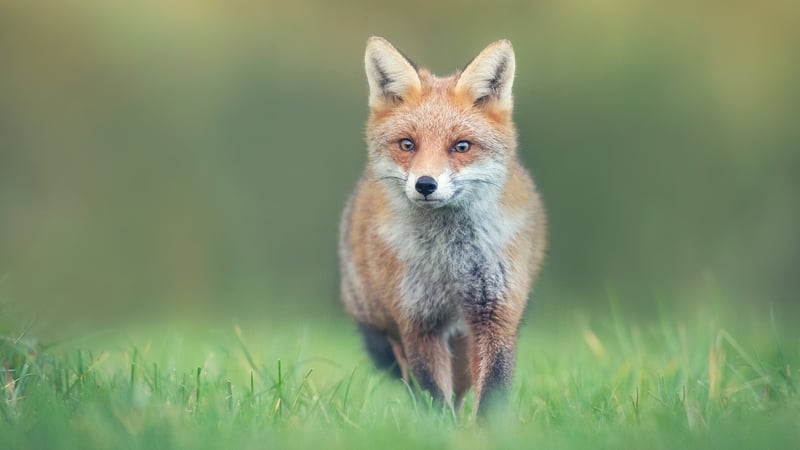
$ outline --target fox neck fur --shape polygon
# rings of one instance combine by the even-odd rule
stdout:
[[[483,187],[482,196],[460,204],[434,209],[422,209],[411,204],[406,198],[394,197],[390,191],[385,194],[390,197],[391,215],[378,229],[379,235],[396,254],[405,269],[401,279],[399,305],[408,318],[420,326],[436,328],[450,327],[459,332],[463,326],[460,310],[460,302],[477,301],[476,295],[497,301],[502,299],[502,292],[508,289],[509,276],[503,262],[506,258],[505,250],[526,220],[531,220],[523,210],[510,210],[501,203],[501,193],[499,186]]]

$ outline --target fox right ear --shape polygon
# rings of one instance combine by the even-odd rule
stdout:
[[[370,89],[369,104],[371,108],[377,108],[384,105],[388,102],[401,101],[410,94],[421,90],[421,83],[415,65],[386,40],[380,37],[374,36],[368,39],[365,56],[365,67]]]
[[[456,89],[466,93],[476,105],[491,104],[506,110],[511,110],[513,105],[512,96],[512,88],[515,70],[515,58],[513,49],[509,40],[500,40],[491,44],[482,51],[461,73],[457,82]]]

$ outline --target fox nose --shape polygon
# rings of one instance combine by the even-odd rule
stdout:
[[[425,196],[429,195],[436,191],[437,187],[437,183],[435,179],[429,176],[420,176],[416,182],[415,187],[416,191]]]

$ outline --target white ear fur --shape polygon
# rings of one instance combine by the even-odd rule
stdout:
[[[368,41],[365,54],[365,67],[370,89],[369,103],[370,107],[377,107],[383,104],[388,100],[401,99],[412,89],[421,90],[421,83],[415,67],[404,55],[397,50],[387,41],[380,37],[371,37]]]
[[[460,75],[455,89],[468,93],[476,104],[482,104],[487,101],[492,101],[499,106],[506,109],[511,109],[513,105],[512,92],[513,81],[515,72],[515,56],[510,40],[500,40],[489,45],[471,62],[467,66]]]

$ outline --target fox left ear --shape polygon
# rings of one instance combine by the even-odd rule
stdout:
[[[511,110],[513,106],[512,89],[515,70],[515,56],[510,40],[500,40],[489,45],[471,62],[467,66],[460,75],[456,85],[456,89],[469,95],[476,105],[483,105],[490,102],[503,109]]]
[[[365,56],[365,67],[370,89],[369,104],[373,109],[395,101],[403,101],[408,95],[421,90],[421,82],[414,64],[386,40],[380,37],[374,36],[368,40]]]

